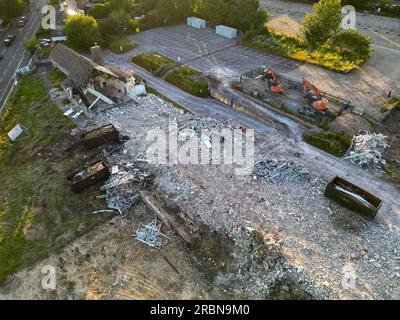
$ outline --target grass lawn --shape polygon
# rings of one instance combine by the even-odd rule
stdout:
[[[208,84],[202,77],[201,73],[189,67],[185,66],[181,66],[173,71],[167,75],[165,80],[172,84],[193,95],[196,96],[205,98],[210,96],[209,87],[208,89]]]
[[[57,248],[61,247],[80,234],[105,220],[105,216],[92,215],[94,196],[98,191],[94,189],[81,194],[74,194],[66,185],[65,174],[70,168],[82,163],[83,156],[89,158],[99,151],[86,152],[69,152],[64,150],[71,144],[70,138],[67,134],[67,129],[75,126],[47,96],[43,83],[37,74],[24,77],[14,92],[0,120],[0,183],[1,187],[0,198],[0,284],[10,274],[19,268],[33,263]],[[13,144],[6,134],[18,123],[24,124],[31,136],[23,134]]]
[[[342,133],[338,132],[327,131],[323,131],[319,133],[304,134],[304,140],[308,143],[329,153],[335,156],[341,157],[344,156],[350,147],[352,139],[352,137]]]
[[[121,53],[119,54],[125,53],[130,51],[136,47],[136,43],[133,42],[126,38],[118,38],[120,39],[115,39],[110,42],[108,46],[108,47],[112,52],[117,53]]]
[[[345,73],[349,72],[354,69],[359,65],[364,62],[363,60],[355,61],[355,62],[347,60],[335,52],[307,51],[306,49],[297,38],[271,34],[269,35],[259,35],[252,37],[246,37],[240,42],[245,46],[251,47],[266,52],[271,53],[293,59],[306,62],[312,64],[317,65],[336,72]]]
[[[180,66],[168,73],[164,80],[187,92],[195,96],[202,97],[209,97],[210,94],[207,81],[203,78],[201,73],[187,66]],[[163,72],[175,67],[176,63],[167,57],[147,52],[134,56],[131,61],[156,75],[160,75]]]
[[[132,62],[155,74],[156,74],[157,70],[161,69],[169,69],[175,66],[176,63],[172,60],[164,56],[163,56],[148,52],[144,52],[135,56],[131,59]]]
[[[61,82],[66,78],[65,74],[64,74],[58,70],[50,70],[46,72],[47,76],[48,79],[51,86],[57,88],[61,88]]]

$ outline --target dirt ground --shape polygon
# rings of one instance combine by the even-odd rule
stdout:
[[[62,251],[39,263],[31,269],[17,273],[10,282],[5,284],[1,291],[3,298],[12,299],[87,299],[91,300],[110,299],[209,299],[211,290],[207,286],[203,275],[196,269],[191,252],[184,245],[180,239],[164,226],[162,230],[170,239],[166,245],[160,250],[154,249],[136,241],[133,236],[136,232],[140,222],[147,223],[153,219],[153,214],[141,204],[129,216],[121,217],[115,217],[97,228],[66,246]],[[53,290],[44,290],[41,285],[42,274],[40,269],[48,264],[56,268],[57,289]]]

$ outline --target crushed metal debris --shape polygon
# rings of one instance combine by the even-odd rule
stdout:
[[[144,243],[151,247],[159,249],[163,246],[162,245],[166,243],[166,239],[167,237],[160,232],[162,224],[160,221],[159,223],[157,219],[155,219],[147,225],[141,224],[139,227],[136,232],[135,238],[139,241]]]

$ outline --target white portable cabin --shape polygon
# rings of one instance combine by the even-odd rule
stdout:
[[[227,38],[231,39],[236,37],[238,34],[238,30],[233,28],[222,25],[220,25],[216,27],[216,34],[221,36]]]
[[[206,21],[202,19],[195,17],[188,17],[187,20],[187,25],[198,29],[201,29],[206,27]]]

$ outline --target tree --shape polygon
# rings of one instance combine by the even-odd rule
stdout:
[[[304,17],[301,28],[301,33],[305,41],[310,49],[315,49],[323,45],[331,38],[339,33],[342,18],[341,13],[341,0],[320,0],[319,2],[313,5],[313,11]]]
[[[230,24],[234,27],[239,28],[242,32],[246,32],[251,30],[256,31],[260,31],[265,30],[265,24],[268,19],[268,12],[264,10],[259,9],[259,0],[234,0],[231,9]]]
[[[129,11],[132,7],[134,5],[134,1],[132,0],[110,0],[109,3],[112,10],[116,10],[123,9],[121,10]]]
[[[30,38],[29,38],[25,40],[25,46],[27,50],[33,52],[31,51],[35,51],[34,50],[38,44],[39,43],[37,38],[35,36]]]
[[[355,30],[350,29],[340,33],[333,37],[330,42],[333,47],[344,57],[351,60],[368,60],[371,50],[370,46],[372,41],[371,37],[361,34]]]
[[[65,22],[65,29],[68,40],[71,45],[77,49],[84,50],[88,49],[101,39],[96,20],[92,16],[88,16],[80,14],[76,14],[68,17]]]
[[[193,6],[194,12],[215,24],[223,24],[234,27],[244,32],[252,30],[259,30],[263,28],[265,23],[268,19],[268,15],[266,11],[259,9],[259,0],[195,0]]]
[[[0,0],[0,17],[2,18],[9,19],[14,18],[22,14],[24,11],[26,4],[24,0]]]
[[[98,3],[88,9],[87,13],[97,19],[102,19],[107,18],[111,11],[110,5],[107,3]]]
[[[123,31],[124,29],[129,27],[130,21],[131,18],[127,12],[121,9],[112,12],[111,13],[108,18],[109,22],[109,26],[113,28],[109,31],[113,34],[117,34]]]

